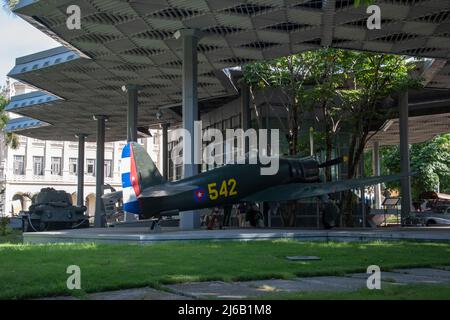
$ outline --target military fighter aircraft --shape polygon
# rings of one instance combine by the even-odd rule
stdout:
[[[322,164],[312,158],[280,158],[278,174],[272,175],[260,175],[261,164],[228,164],[200,174],[173,182],[166,181],[162,176],[146,151],[138,143],[132,142],[125,146],[122,152],[121,167],[122,185],[123,207],[125,212],[137,214],[142,218],[159,218],[165,215],[174,215],[178,212],[233,204],[241,202],[278,201],[287,201],[313,197],[322,197],[333,193],[400,179],[400,175],[372,177],[324,183],[320,182],[320,168],[336,164],[336,160]],[[117,195],[108,194],[103,196],[104,201]]]

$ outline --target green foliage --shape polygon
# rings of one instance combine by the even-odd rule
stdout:
[[[9,120],[9,118],[5,111],[5,108],[8,102],[1,94],[0,97],[0,129],[2,132],[4,136],[4,141],[6,145],[11,146],[11,148],[15,149],[19,147],[19,141],[16,134],[9,132],[5,132],[4,129]]]
[[[6,236],[8,228],[8,226],[10,219],[7,217],[0,217],[0,235],[5,236]]]
[[[439,188],[441,192],[445,192],[450,193],[450,134],[444,134],[438,136],[427,142],[416,144],[410,146],[410,161],[411,171],[418,174],[412,178],[412,190],[413,198],[418,199],[421,192],[426,191],[434,191]],[[400,173],[400,151],[398,146],[390,146],[381,148],[382,156],[382,166],[386,168],[387,173]],[[392,188],[399,188],[399,182],[387,185]]]
[[[0,2],[0,6],[3,7],[3,8],[7,13],[12,14],[12,11],[19,2],[19,0],[1,0]]]
[[[393,95],[411,88],[421,87],[421,79],[410,76],[417,65],[414,60],[408,60],[405,56],[325,48],[269,61],[258,62],[243,67],[244,81],[255,89],[276,89],[283,94],[288,117],[288,138],[291,155],[297,154],[298,150],[305,151],[308,145],[305,141],[298,142],[298,134],[307,130],[301,128],[305,111],[320,111],[314,132],[318,145],[325,150],[326,160],[330,160],[334,141],[339,130],[344,127],[349,131],[347,171],[347,178],[353,178],[367,142],[377,132],[377,128],[387,119],[394,117],[391,106]],[[348,223],[352,222],[349,196],[344,210]],[[328,168],[325,173],[327,181],[331,179],[331,172]]]
[[[302,115],[311,105],[310,92],[306,86],[310,80],[311,76],[311,69],[313,68],[314,54],[310,51],[299,54],[266,61],[261,61],[243,66],[243,80],[254,90],[271,88],[276,89],[281,93],[287,113],[287,128],[282,122],[281,125],[287,133],[287,138],[289,145],[289,155],[296,155],[298,151],[298,136],[302,120]]]
[[[361,4],[370,5],[375,3],[377,1],[375,0],[354,0],[354,5],[355,7],[359,7]]]
[[[364,52],[350,52],[353,56],[351,60],[350,87],[343,92],[343,105],[348,114],[346,121],[351,129],[349,145],[347,168],[347,179],[355,178],[357,167],[361,158],[364,154],[364,148],[372,136],[377,133],[376,128],[387,119],[393,117],[388,108],[391,95],[420,86],[420,79],[411,77],[410,73],[415,67],[415,62],[409,62],[405,57],[397,55],[379,54]],[[351,192],[347,192],[344,202],[344,225],[349,227],[353,226],[352,208],[351,204],[352,196]]]

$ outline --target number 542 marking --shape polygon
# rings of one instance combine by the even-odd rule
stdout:
[[[218,191],[217,187],[217,183],[212,183],[208,184],[208,189],[209,197],[211,200],[215,200],[219,198],[219,196],[222,197],[226,197],[233,196],[237,195],[236,186],[237,183],[235,179],[231,178],[232,179],[222,181],[222,182]]]

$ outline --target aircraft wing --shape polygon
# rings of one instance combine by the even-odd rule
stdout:
[[[347,190],[359,188],[366,186],[378,184],[384,182],[399,180],[404,176],[402,175],[391,175],[387,176],[383,176],[362,178],[331,182],[323,183],[294,183],[271,187],[251,195],[241,200],[244,201],[256,202],[259,201],[287,201],[324,195]]]
[[[142,191],[138,198],[142,198],[153,197],[151,198],[176,195],[183,192],[196,190],[199,187],[195,185],[173,185],[169,183],[165,183],[167,184],[161,184],[148,187]]]

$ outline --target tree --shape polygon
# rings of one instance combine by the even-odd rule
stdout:
[[[435,137],[429,141],[411,145],[410,148],[410,161],[411,171],[417,174],[411,178],[412,191],[412,195],[414,199],[418,200],[421,193],[425,191],[438,191],[450,193],[450,134],[444,134]],[[382,166],[386,173],[400,173],[400,152],[398,146],[389,146],[382,148]],[[398,189],[400,185],[398,182],[389,183],[389,187]]]
[[[366,52],[352,52],[353,57],[349,66],[351,70],[350,77],[352,89],[346,90],[342,93],[344,108],[349,115],[345,118],[349,128],[351,128],[347,164],[347,179],[354,178],[365,147],[370,138],[378,132],[381,123],[393,116],[393,112],[389,110],[387,101],[394,95],[409,88],[420,86],[420,79],[411,77],[411,72],[415,67],[415,63],[408,61],[406,57],[395,55],[370,53]],[[347,192],[343,205],[344,221],[345,226],[353,226],[352,203],[352,192]]]
[[[310,101],[307,89],[305,85],[311,78],[311,52],[304,52],[306,53],[279,58],[273,60],[257,62],[243,66],[243,80],[249,85],[252,90],[273,88],[279,90],[283,96],[284,104],[288,119],[287,136],[289,147],[289,155],[297,155],[298,151],[298,136],[301,124],[302,115]]]
[[[352,55],[351,51],[329,48],[312,51],[311,58],[312,67],[311,72],[311,76],[313,80],[314,86],[311,90],[311,103],[320,110],[320,117],[315,120],[323,124],[320,132],[316,132],[315,136],[319,138],[319,141],[323,141],[325,153],[326,161],[330,161],[332,157],[333,145],[334,139],[341,127],[342,121],[346,114],[343,109],[343,100],[346,87],[349,76]],[[331,181],[331,167],[325,167],[325,174],[326,181]]]
[[[1,130],[4,137],[4,141],[5,145],[12,147],[14,149],[18,148],[19,144],[19,142],[16,134],[9,132],[5,132],[4,129],[9,120],[9,118],[6,112],[5,113],[5,108],[8,102],[1,94],[0,96],[0,130]]]
[[[19,0],[2,0],[3,6],[5,8],[9,10],[11,10],[18,4]]]

